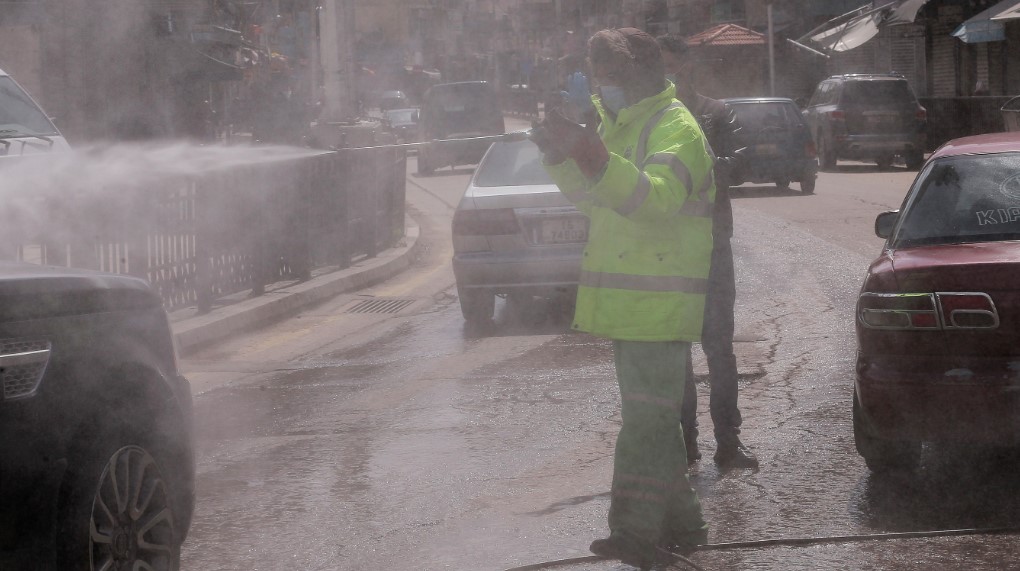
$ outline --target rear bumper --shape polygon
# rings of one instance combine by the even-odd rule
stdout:
[[[858,358],[856,388],[864,419],[874,436],[885,439],[897,440],[974,443],[1009,446],[1020,444],[1020,375],[1010,374],[1008,362],[984,363],[980,369],[956,367],[946,359],[931,358],[923,359],[898,357],[877,359]]]
[[[747,163],[745,168],[736,174],[737,182],[750,182],[759,183],[774,182],[778,180],[800,181],[815,177],[818,171],[817,159],[804,157],[792,158],[752,157]]]
[[[457,283],[461,288],[482,288],[491,290],[495,293],[509,293],[521,291],[553,291],[576,287],[580,276],[582,245],[549,249],[539,252],[516,252],[502,253],[484,252],[455,254],[452,263]]]
[[[839,157],[851,159],[871,159],[878,155],[900,155],[910,152],[924,152],[924,140],[923,135],[892,134],[894,135],[847,135],[836,141],[837,153]]]

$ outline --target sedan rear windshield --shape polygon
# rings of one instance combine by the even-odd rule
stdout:
[[[795,104],[782,102],[763,102],[761,103],[738,103],[732,104],[741,126],[757,129],[766,129],[771,128],[784,129],[801,125],[802,121],[800,113]]]
[[[530,140],[510,143],[494,143],[476,171],[474,185],[481,187],[515,186],[554,184],[542,165],[539,150]]]
[[[1011,240],[1020,240],[1020,153],[982,154],[946,158],[930,163],[919,176],[909,194],[892,245],[897,248],[920,245]]]

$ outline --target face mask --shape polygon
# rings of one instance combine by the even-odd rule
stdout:
[[[617,113],[628,105],[625,91],[622,87],[616,86],[600,86],[600,94],[601,100],[604,106],[613,113]]]

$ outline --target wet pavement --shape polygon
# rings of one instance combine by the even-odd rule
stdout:
[[[359,316],[345,315],[351,297],[309,310],[284,323],[194,355],[184,362],[201,377],[228,370],[228,380],[208,384],[195,398],[199,446],[198,510],[184,553],[184,569],[500,570],[527,564],[588,555],[588,542],[604,535],[614,440],[619,427],[619,403],[609,342],[569,331],[567,315],[557,303],[500,301],[493,326],[466,330],[448,280],[414,286],[416,303],[393,315]],[[699,385],[702,459],[691,468],[691,480],[702,500],[712,543],[1013,525],[1020,505],[1016,458],[930,450],[920,472],[909,477],[875,478],[854,450],[850,412],[854,360],[853,315],[857,289],[875,246],[837,239],[840,228],[817,229],[809,212],[795,222],[772,211],[780,197],[735,200],[738,283],[737,331],[745,443],[759,455],[761,470],[723,473],[713,464],[707,385]],[[692,559],[706,569],[1005,569],[1020,562],[1013,534],[852,542],[796,547],[778,546],[697,553]],[[821,178],[815,204],[838,204],[844,197],[828,194]],[[563,567],[569,569],[629,569],[618,563],[604,562]],[[364,294],[401,292],[401,284],[391,284]],[[704,375],[703,356],[696,352],[696,371]],[[442,237],[430,237],[435,251],[442,252]],[[868,200],[844,191],[858,205]]]

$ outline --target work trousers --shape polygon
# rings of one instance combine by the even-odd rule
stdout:
[[[622,403],[622,426],[616,442],[610,507],[608,521],[612,535],[629,542],[647,547],[678,539],[696,537],[700,543],[707,537],[707,525],[703,518],[699,500],[688,479],[688,467],[680,421],[680,413],[684,395],[684,378],[690,342],[650,342],[614,341],[614,356]]]
[[[735,275],[731,242],[733,227],[732,212],[726,186],[717,189],[716,206],[713,219],[713,246],[701,344],[707,359],[710,387],[710,412],[714,427],[716,439],[720,444],[732,443],[736,440],[742,420],[738,405],[738,373],[733,347],[734,326],[735,286]],[[688,358],[683,413],[683,428],[689,441],[698,436],[697,419],[697,391],[690,358]]]

